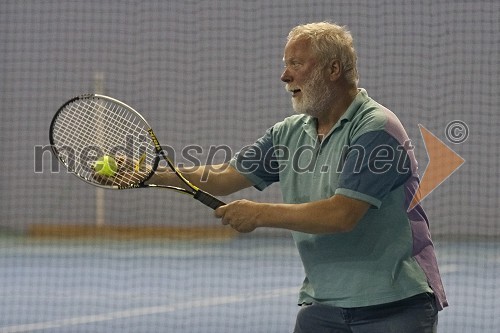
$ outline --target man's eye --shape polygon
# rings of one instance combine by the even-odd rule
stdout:
[[[284,67],[286,68],[290,68],[295,69],[299,68],[301,64],[297,62],[290,62],[292,63],[285,64]]]

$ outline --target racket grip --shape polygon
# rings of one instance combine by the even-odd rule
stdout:
[[[194,194],[194,198],[214,210],[223,205],[225,205],[225,203],[216,198],[210,194],[204,191],[200,190],[199,190]]]

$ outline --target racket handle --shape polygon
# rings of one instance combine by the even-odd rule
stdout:
[[[214,210],[223,205],[225,205],[225,203],[216,198],[210,194],[204,191],[200,190],[199,190],[194,194],[194,198]]]

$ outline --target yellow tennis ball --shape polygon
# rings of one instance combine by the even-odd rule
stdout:
[[[94,169],[97,174],[103,176],[109,177],[113,177],[115,174],[117,170],[117,166],[116,162],[113,157],[106,155],[97,160],[94,166]]]

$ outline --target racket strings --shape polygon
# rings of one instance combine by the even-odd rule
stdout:
[[[145,121],[135,113],[122,106],[110,101],[94,98],[76,100],[69,104],[60,112],[54,125],[53,132],[54,143],[58,149],[63,151],[69,148],[62,160],[70,170],[87,181],[106,186],[130,187],[140,183],[148,176],[155,159],[157,158],[153,144],[148,134],[149,127]],[[120,167],[115,177],[97,177],[93,168],[95,161],[104,155],[115,155]],[[143,166],[139,168],[133,162],[140,160],[144,160]]]

